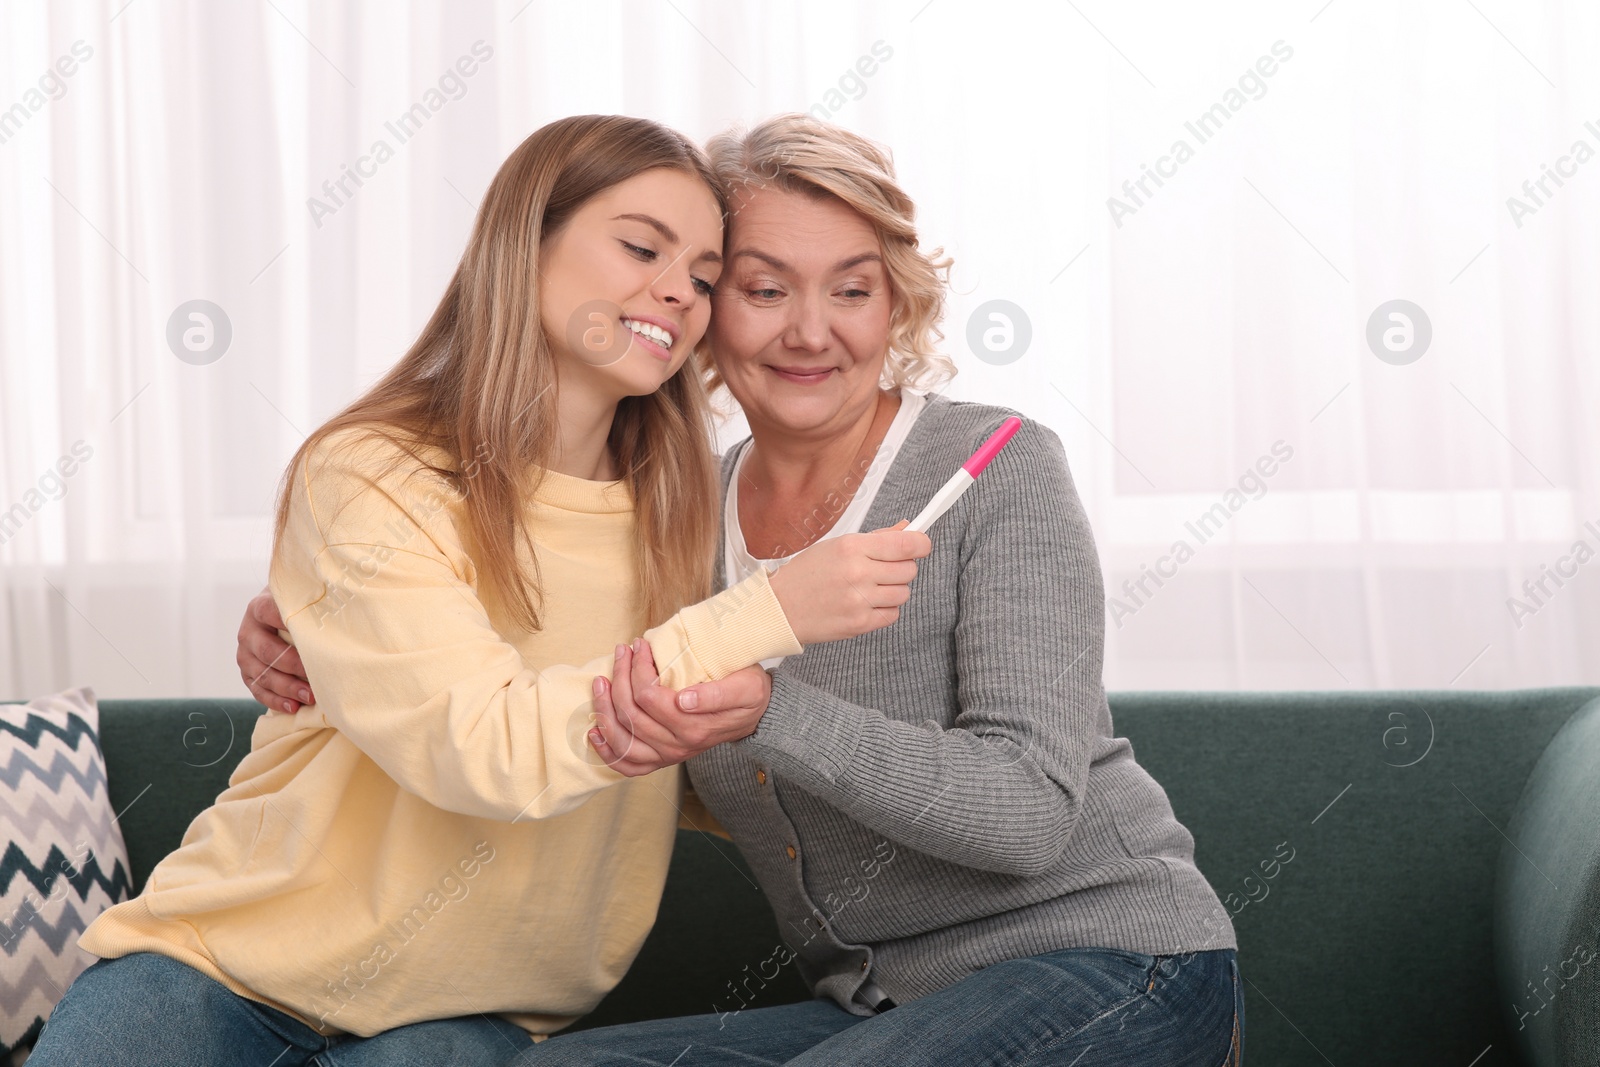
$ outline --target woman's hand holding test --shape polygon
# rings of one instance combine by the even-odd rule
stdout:
[[[612,680],[596,677],[593,688],[597,727],[589,732],[589,741],[612,768],[627,776],[642,775],[685,760],[716,745],[750,736],[766,710],[771,691],[771,676],[759,666],[748,667],[715,681],[686,688],[681,694],[659,684],[649,644],[638,638],[631,647],[618,644]],[[898,620],[900,607],[910,598],[909,586],[918,571],[915,560],[930,554],[932,541],[923,533],[906,530],[906,519],[890,528],[824,539],[798,554],[770,576],[771,586],[801,644],[843,639],[883,628]]]

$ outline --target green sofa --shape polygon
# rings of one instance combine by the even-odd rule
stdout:
[[[1168,792],[1178,816],[1196,834],[1198,863],[1235,914],[1248,1011],[1247,1052],[1256,1065],[1440,1065],[1444,1067],[1600,1065],[1600,707],[1600,690],[1565,688],[1500,692],[1118,693],[1111,698],[1116,727]],[[791,966],[768,981],[760,975],[780,941],[774,919],[731,843],[686,831],[680,837],[658,923],[626,979],[581,1026],[784,1002],[807,996]],[[260,706],[245,700],[102,701],[102,736],[113,804],[120,811],[136,888],[216,793],[245,751]]]

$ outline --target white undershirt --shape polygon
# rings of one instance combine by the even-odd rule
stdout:
[[[817,541],[859,530],[899,449],[926,403],[925,395],[901,388],[899,408],[852,498],[834,523]],[[748,452],[748,441],[740,444],[729,486],[725,509],[725,586],[731,587],[753,573],[757,565],[764,565],[770,572],[799,552],[779,558],[758,560],[749,553],[738,517],[738,489],[741,470]],[[794,529],[793,540],[797,543],[805,541],[810,535],[801,529]],[[782,662],[783,656],[762,661],[762,666],[769,669]],[[826,514],[818,514],[812,528],[826,521]],[[841,492],[848,490],[848,483],[841,488]]]

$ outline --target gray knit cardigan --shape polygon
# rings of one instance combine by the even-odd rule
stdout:
[[[1073,947],[1102,947],[1153,955],[1236,947],[1227,911],[1193,862],[1193,837],[1176,819],[1163,788],[1136,762],[1130,742],[1115,736],[1102,681],[1104,592],[1094,541],[1057,435],[1027,419],[975,485],[930,530],[933,543],[895,625],[853,639],[814,645],[777,667],[769,707],[752,737],[702,753],[688,764],[695,791],[736,842],[774,908],[788,951],[811,989],[860,1015],[871,1012],[853,997],[867,979],[900,1003],[943,988],[997,962]],[[913,516],[1012,410],[932,396],[893,460],[861,529],[872,530]],[[742,441],[722,461],[723,500],[738,451]]]

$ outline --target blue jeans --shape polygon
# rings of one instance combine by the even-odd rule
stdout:
[[[733,1013],[651,1021],[556,1036],[517,1057],[516,1067],[567,1067],[626,1064],[635,1067],[751,1067],[786,1064],[796,1067],[853,1067],[1005,1065],[1012,1067],[1115,1067],[1158,1064],[1164,1067],[1238,1067],[1243,1033],[1243,1000],[1235,952],[1224,950],[1160,957],[1107,949],[1069,949],[993,965],[949,987],[868,1018],[854,1016],[827,999]]]
[[[138,953],[94,963],[77,978],[51,1015],[28,1062],[31,1067],[215,1067],[380,1067],[487,1067],[507,1063],[533,1043],[524,1030],[502,1019],[481,1015],[404,1025],[369,1038],[345,1037],[325,1038],[288,1015],[240,996],[191,967],[159,954]]]

